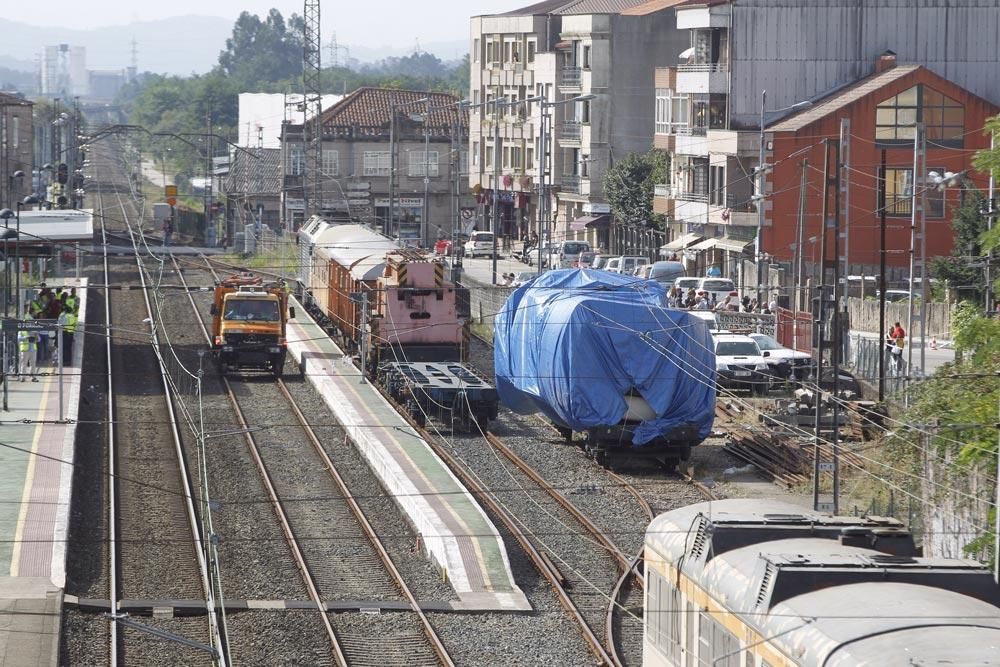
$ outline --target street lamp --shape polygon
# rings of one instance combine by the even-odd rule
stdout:
[[[812,107],[812,102],[808,100],[800,101],[788,106],[776,109],[766,110],[766,90],[762,90],[761,95],[759,126],[759,150],[757,174],[758,187],[757,192],[757,227],[754,248],[754,255],[757,272],[757,301],[761,302],[762,233],[764,222],[765,176],[766,171],[765,158],[765,113],[777,113],[785,111],[796,111]],[[825,220],[821,224],[825,225]]]
[[[543,211],[547,213],[549,203],[546,188],[545,178],[547,162],[548,142],[546,127],[548,120],[547,108],[595,99],[597,95],[588,93],[565,100],[550,102],[541,97],[540,110],[540,135],[539,166],[539,191],[538,204],[536,208],[536,221],[538,241],[538,262],[537,271],[539,276],[542,272],[542,233]],[[551,227],[547,225],[547,229],[549,232]]]

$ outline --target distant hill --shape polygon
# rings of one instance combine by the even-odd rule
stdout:
[[[216,17],[196,16],[181,16],[166,19],[83,30],[55,27],[39,27],[0,18],[0,67],[34,72],[36,57],[46,45],[65,43],[87,47],[87,69],[122,70],[130,65],[132,38],[137,42],[139,71],[181,75],[207,72],[217,64],[218,56],[231,34],[235,21]],[[417,45],[416,41],[405,46],[393,45],[378,46],[348,45],[350,59],[361,63],[377,61],[392,56],[403,56],[412,54]],[[432,53],[445,62],[460,60],[469,49],[466,40],[451,41],[420,43],[420,50]],[[332,64],[329,50],[325,48],[322,54],[324,67]]]

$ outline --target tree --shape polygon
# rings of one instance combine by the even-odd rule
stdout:
[[[664,152],[654,150],[644,154],[631,153],[610,168],[605,179],[605,192],[616,220],[626,224],[661,228],[664,217],[653,213],[652,203],[655,185],[666,183],[669,172],[669,156]]]
[[[273,82],[301,74],[303,62],[303,20],[293,13],[287,24],[278,9],[271,9],[264,22],[257,16],[245,11],[237,19],[232,35],[226,42],[226,49],[219,55],[219,67],[223,73],[243,83],[246,89],[261,81]]]
[[[981,213],[985,200],[984,196],[977,190],[964,190],[963,203],[955,212],[952,224],[954,235],[952,257],[936,257],[930,260],[930,271],[935,278],[948,281],[948,285],[977,298],[984,285],[982,269],[970,265],[970,260],[981,256],[981,237],[986,228],[986,217]]]

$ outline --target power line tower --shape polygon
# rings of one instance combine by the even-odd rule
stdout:
[[[320,171],[322,160],[322,120],[321,63],[320,0],[304,0],[304,47],[303,80],[304,121],[303,130],[305,165],[303,188],[305,215],[306,219],[321,210]]]

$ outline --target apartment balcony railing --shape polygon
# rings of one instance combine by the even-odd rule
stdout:
[[[722,63],[700,63],[698,64],[681,64],[677,65],[677,71],[680,72],[705,73],[711,73],[728,72],[728,64]]]
[[[709,201],[709,192],[687,191],[680,188],[674,188],[672,191],[672,197],[679,200],[695,202],[706,203]]]
[[[755,213],[756,211],[756,205],[754,201],[745,197],[741,198],[737,198],[737,196],[732,194],[726,194],[726,207],[734,212]]]
[[[560,180],[560,185],[563,192],[574,194],[579,194],[581,186],[582,178],[577,175],[563,175]]]
[[[559,83],[563,86],[578,86],[581,84],[582,76],[582,67],[565,67],[561,70]]]
[[[560,138],[564,140],[572,140],[579,141],[581,137],[581,121],[563,121],[563,122],[560,128]]]
[[[672,198],[672,186],[669,184],[655,184],[654,187],[654,197]]]
[[[707,135],[707,127],[701,126],[682,126],[677,128],[676,134],[683,136],[699,136],[703,137]]]

